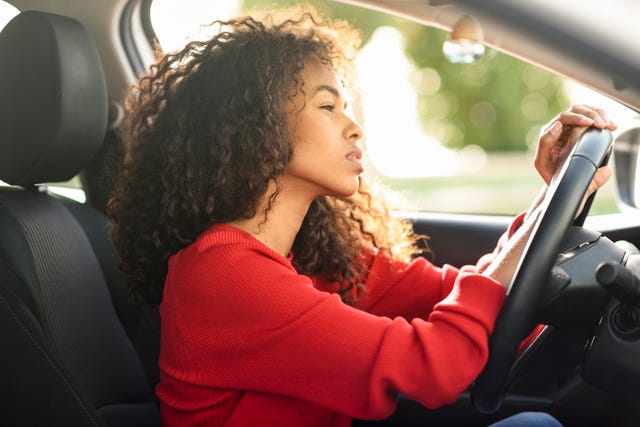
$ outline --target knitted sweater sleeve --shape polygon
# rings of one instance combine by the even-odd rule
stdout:
[[[310,279],[296,273],[286,259],[259,248],[231,244],[223,250],[202,253],[180,252],[172,261],[161,311],[163,318],[163,340],[173,344],[162,349],[161,369],[176,379],[207,387],[261,391],[293,397],[316,403],[353,417],[374,419],[389,416],[394,409],[399,392],[431,408],[455,401],[479,373],[486,362],[488,338],[504,298],[504,288],[490,279],[475,273],[461,273],[456,276],[451,292],[435,306],[426,320],[381,317],[346,305],[337,296],[315,289]]]
[[[397,261],[393,262],[382,252],[366,256],[366,263],[369,267],[365,282],[365,293],[358,302],[358,307],[373,314],[391,317],[401,316],[409,320],[418,317],[426,319],[433,309],[435,305],[449,294],[453,288],[456,278],[460,272],[477,274],[482,272],[493,260],[502,249],[506,241],[522,223],[524,217],[524,213],[517,216],[499,240],[494,251],[480,258],[476,265],[463,266],[460,270],[453,266],[445,264],[441,267],[436,267],[424,258],[420,257],[409,263]],[[331,292],[335,292],[338,287],[336,283],[328,283],[319,277],[313,277],[314,284],[317,288]]]

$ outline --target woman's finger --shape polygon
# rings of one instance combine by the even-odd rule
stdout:
[[[592,110],[584,110],[583,112],[565,111],[559,114],[558,120],[564,125],[573,126],[589,126],[594,125],[598,127],[602,128],[606,126],[606,124],[598,113]]]
[[[617,124],[610,119],[602,108],[587,105],[579,104],[577,105],[573,105],[569,110],[561,112],[552,119],[547,126],[548,127],[556,121],[559,121],[565,125],[588,126],[594,125],[595,126],[602,129],[607,128],[614,130],[618,128]]]
[[[591,118],[596,122],[596,126],[602,128],[608,128],[611,130],[617,129],[617,124],[610,119],[603,108],[598,107],[590,105],[578,104],[571,107],[570,111],[575,113],[579,113]]]
[[[612,169],[608,166],[602,166],[597,170],[588,187],[586,195],[589,196],[600,188],[610,179],[612,175]]]
[[[605,166],[598,168],[587,189],[579,207],[576,213],[576,218],[579,216],[583,209],[589,196],[592,194],[606,183],[612,175],[612,169],[608,166]]]

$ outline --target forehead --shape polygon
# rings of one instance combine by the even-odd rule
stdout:
[[[305,65],[301,75],[306,90],[321,85],[327,85],[336,88],[344,97],[344,88],[337,74],[330,64],[324,64],[314,56],[305,61]]]

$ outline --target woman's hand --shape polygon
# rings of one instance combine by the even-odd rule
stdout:
[[[602,129],[617,130],[617,125],[610,120],[602,109],[585,105],[575,105],[568,110],[560,113],[549,122],[541,131],[537,147],[534,165],[545,182],[548,186],[554,176],[559,171],[571,150],[580,137],[588,127],[592,126]],[[488,267],[483,274],[493,278],[505,286],[509,286],[518,263],[534,227],[535,221],[541,212],[542,201],[546,195],[545,187],[531,205],[523,223]],[[576,216],[581,212],[588,197],[608,181],[611,176],[611,170],[607,165],[597,170],[584,196]]]
[[[562,166],[569,153],[581,135],[588,127],[592,126],[602,129],[608,129],[613,130],[617,129],[617,125],[609,119],[603,109],[585,105],[575,105],[568,110],[562,112],[552,119],[542,130],[538,142],[534,163],[535,167],[547,185],[551,182],[552,177]],[[607,180],[608,176],[603,180],[604,176],[599,176],[596,182],[602,185]],[[606,174],[610,175],[610,171],[603,173]],[[597,174],[602,174],[599,170]]]
[[[571,150],[585,130],[592,126],[602,129],[616,130],[618,126],[608,118],[603,109],[585,105],[575,105],[568,110],[560,113],[549,122],[541,131],[535,156],[534,165],[545,182],[548,186],[565,161]],[[611,170],[607,165],[597,170],[584,196],[576,215],[579,215],[588,197],[606,183],[612,174]],[[547,193],[545,187],[530,207],[529,212],[533,211],[542,201]]]

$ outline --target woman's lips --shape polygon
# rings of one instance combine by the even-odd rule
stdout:
[[[351,152],[346,156],[347,160],[348,160],[357,166],[360,172],[364,171],[364,167],[361,158],[362,160],[362,154],[361,150],[358,149]]]

